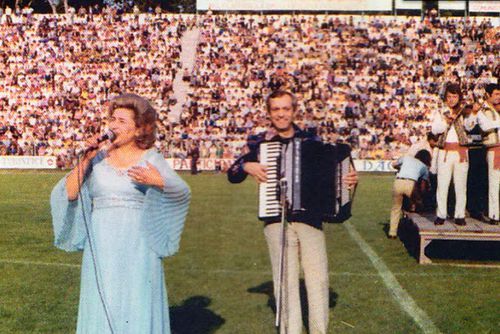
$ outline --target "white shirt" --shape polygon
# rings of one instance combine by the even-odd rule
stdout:
[[[434,114],[434,118],[431,125],[431,132],[436,135],[444,133],[448,128],[448,124],[445,120],[444,116],[441,113],[437,112]],[[445,141],[447,143],[457,143],[459,142],[458,135],[454,127],[452,126],[448,132]]]
[[[467,130],[471,130],[476,124],[479,124],[480,128],[484,131],[489,131],[495,128],[498,130],[496,130],[498,133],[500,126],[500,119],[498,120],[492,120],[487,117],[484,113],[483,111],[479,111],[476,115],[472,115],[468,117],[464,123],[465,127],[466,125]]]

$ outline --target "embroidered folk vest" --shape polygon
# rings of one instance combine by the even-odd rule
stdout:
[[[437,145],[440,149],[443,149],[446,141],[446,138],[452,126],[454,127],[457,134],[458,139],[461,146],[466,146],[468,143],[468,139],[463,122],[463,116],[461,115],[454,120],[452,124],[448,126],[447,130],[440,136],[438,140]]]
[[[500,137],[497,129],[493,129],[493,130],[486,132],[483,139],[483,144],[488,147],[491,147],[500,145]],[[492,107],[489,103],[485,102],[482,107],[481,110],[488,119],[495,121],[500,118],[500,116],[493,106]]]

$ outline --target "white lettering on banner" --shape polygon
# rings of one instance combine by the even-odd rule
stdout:
[[[393,172],[397,171],[392,167],[392,160],[354,160],[354,165],[357,171],[364,172]]]
[[[190,159],[167,159],[167,161],[174,170],[189,170],[190,168]]]
[[[227,159],[207,158],[197,160],[197,169],[206,171],[215,170],[217,166],[220,166],[220,170],[225,171],[234,163],[235,159]],[[175,170],[191,170],[191,159],[168,158],[167,161],[171,167]]]
[[[354,160],[354,164],[357,171],[364,172],[393,172],[397,171],[391,166],[392,160]],[[233,159],[224,159],[207,158],[203,159],[199,159],[197,165],[197,170],[208,171],[216,170],[216,166],[220,166],[220,170],[224,171],[228,170],[235,160]],[[186,159],[170,158],[166,159],[170,166],[175,170],[191,170],[191,159]]]
[[[500,1],[470,1],[469,6],[470,13],[471,12],[489,12],[496,13],[500,12]]]
[[[53,169],[57,168],[56,161],[56,157],[50,156],[0,156],[0,169]]]

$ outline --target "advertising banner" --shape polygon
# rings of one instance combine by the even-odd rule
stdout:
[[[199,159],[197,165],[198,170],[208,171],[221,170],[225,171],[231,166],[235,159],[214,159],[206,158],[204,159]],[[166,159],[170,166],[175,170],[191,170],[191,159],[168,158],[170,159]]]
[[[396,172],[396,170],[391,166],[392,160],[354,160],[354,165],[357,171],[362,172]]]
[[[439,9],[442,10],[465,10],[466,6],[466,5],[465,1],[454,0],[448,1],[439,1]],[[470,1],[471,4],[474,1]]]
[[[422,8],[422,1],[406,0],[396,0],[395,3],[395,8],[398,9],[404,9],[421,10]]]
[[[50,156],[0,156],[0,169],[56,169],[56,157]]]
[[[50,156],[0,156],[0,169],[56,169],[56,157]],[[354,164],[357,171],[364,172],[396,172],[391,166],[391,160],[354,160]],[[198,160],[197,169],[203,171],[213,171],[217,170],[224,171],[228,170],[235,160],[233,159],[226,159],[207,158]],[[191,159],[168,158],[167,161],[174,170],[183,171],[189,171],[191,168]]]
[[[393,172],[397,171],[391,166],[391,160],[354,160],[354,164],[357,171],[364,172]],[[212,171],[217,170],[226,171],[231,166],[235,159],[199,159],[197,164],[198,170],[207,171]],[[171,158],[167,160],[170,166],[175,170],[182,170],[186,171],[191,169],[191,159],[183,159]]]
[[[482,12],[499,13],[500,11],[500,1],[470,1],[469,4],[469,11],[472,12]]]

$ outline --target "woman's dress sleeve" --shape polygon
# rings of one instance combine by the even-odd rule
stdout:
[[[160,257],[164,257],[172,255],[177,252],[179,248],[180,240],[188,210],[191,196],[190,188],[168,164],[164,158],[156,152],[147,160],[157,168],[164,180],[164,188],[149,187],[146,193],[144,208],[141,219],[142,230],[149,245]]]
[[[85,173],[84,181],[81,187],[80,195],[77,199],[72,201],[68,200],[66,185],[66,179],[67,175],[58,182],[52,191],[50,200],[52,220],[55,240],[54,245],[58,248],[69,252],[83,250],[87,237],[87,227],[91,224],[92,204],[89,187],[89,179],[95,165],[104,159],[106,155],[104,151],[100,151],[92,160],[90,165]]]
[[[74,251],[83,250],[86,239],[86,234],[85,223],[90,224],[91,214],[91,202],[87,182],[84,183],[81,188],[81,199],[80,197],[72,201],[68,200],[66,188],[66,177],[63,177],[56,185],[53,189],[51,195],[51,210],[54,233],[55,238],[54,243],[56,247],[66,251]]]

